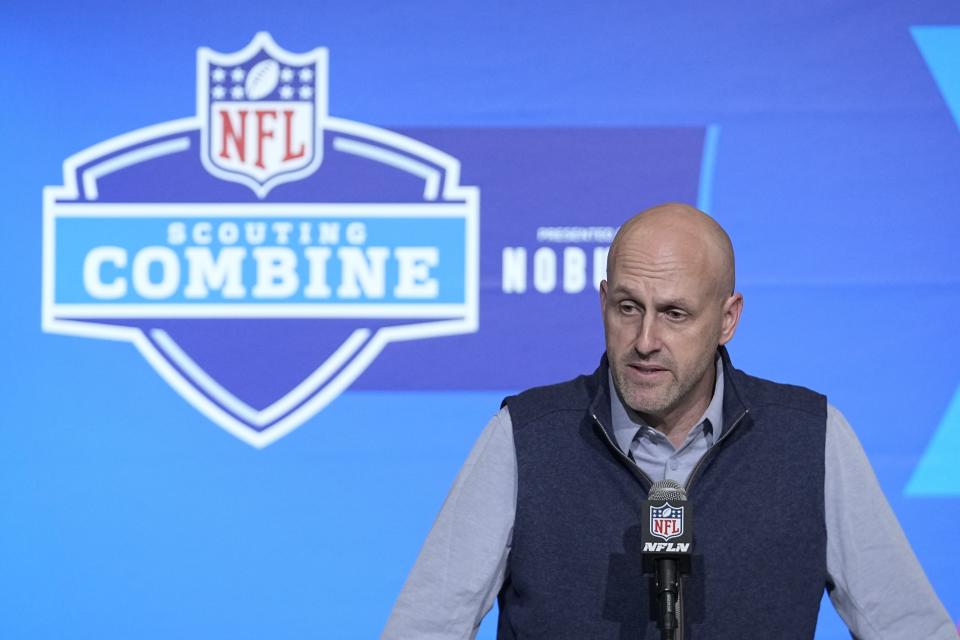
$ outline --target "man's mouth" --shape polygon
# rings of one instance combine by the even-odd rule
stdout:
[[[638,374],[644,376],[651,376],[669,371],[665,367],[649,364],[638,364],[634,363],[628,365],[629,368]]]

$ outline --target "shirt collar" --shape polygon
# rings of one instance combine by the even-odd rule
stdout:
[[[611,372],[608,371],[608,382],[610,390],[610,399],[613,429],[617,444],[622,452],[629,451],[632,443],[640,428],[649,428],[643,420],[634,421],[625,408],[615,388]],[[713,395],[709,404],[701,418],[697,422],[695,427],[707,420],[715,435],[715,440],[722,428],[723,419],[724,375],[721,357],[715,358],[716,378]]]

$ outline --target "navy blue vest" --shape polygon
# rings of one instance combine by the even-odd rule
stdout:
[[[827,577],[824,508],[824,458],[826,398],[809,390],[753,378],[732,367],[725,349],[720,349],[724,370],[724,424],[719,439],[690,475],[687,490],[694,526],[694,554],[691,573],[681,581],[682,633],[677,640],[775,639],[812,638]],[[590,639],[659,638],[651,576],[642,574],[639,505],[650,489],[649,480],[617,449],[612,431],[606,357],[595,373],[562,384],[532,389],[505,400],[513,423],[518,469],[518,502],[507,578],[500,592],[498,638]]]

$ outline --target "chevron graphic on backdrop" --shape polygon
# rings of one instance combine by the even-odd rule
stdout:
[[[960,451],[960,387],[958,387],[936,431],[904,491],[908,495],[924,495],[935,496],[960,495],[960,465],[955,464]],[[960,26],[939,27],[913,27],[911,32],[945,100],[956,123],[960,128]]]
[[[907,495],[960,495],[960,468],[957,464],[957,455],[960,451],[960,387],[958,387],[939,426],[913,474],[905,490]]]

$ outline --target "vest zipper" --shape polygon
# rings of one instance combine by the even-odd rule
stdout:
[[[636,464],[630,457],[623,453],[610,437],[604,426],[595,413],[591,415],[595,423],[600,429],[607,443],[621,460],[625,462],[634,474],[639,476],[652,486],[653,482]]]
[[[689,496],[689,491],[696,474],[706,459],[713,454],[715,449],[737,426],[749,412],[749,408],[744,411],[721,436],[714,445],[701,458],[694,467],[687,479],[685,486],[685,490]],[[619,449],[609,436],[604,426],[595,413],[591,415],[596,425],[600,427],[606,441],[610,446],[623,461],[627,462],[632,471],[643,478],[652,486],[653,482],[632,460]],[[683,581],[681,578],[679,585],[677,604],[677,614],[678,626],[675,636],[675,640],[683,640],[684,636],[683,591]]]
[[[749,408],[744,411],[721,436],[717,441],[700,459],[694,467],[687,479],[685,486],[685,490],[689,496],[689,491],[696,474],[706,459],[713,454],[717,446],[727,437],[749,412]],[[677,601],[677,611],[678,627],[675,636],[675,640],[683,640],[684,636],[683,593],[683,581],[681,577]]]
[[[685,490],[689,496],[689,491],[696,474],[701,467],[705,460],[713,454],[717,445],[727,438],[749,412],[749,409],[745,409],[743,412],[721,436],[713,446],[700,458],[688,477],[685,486]]]

